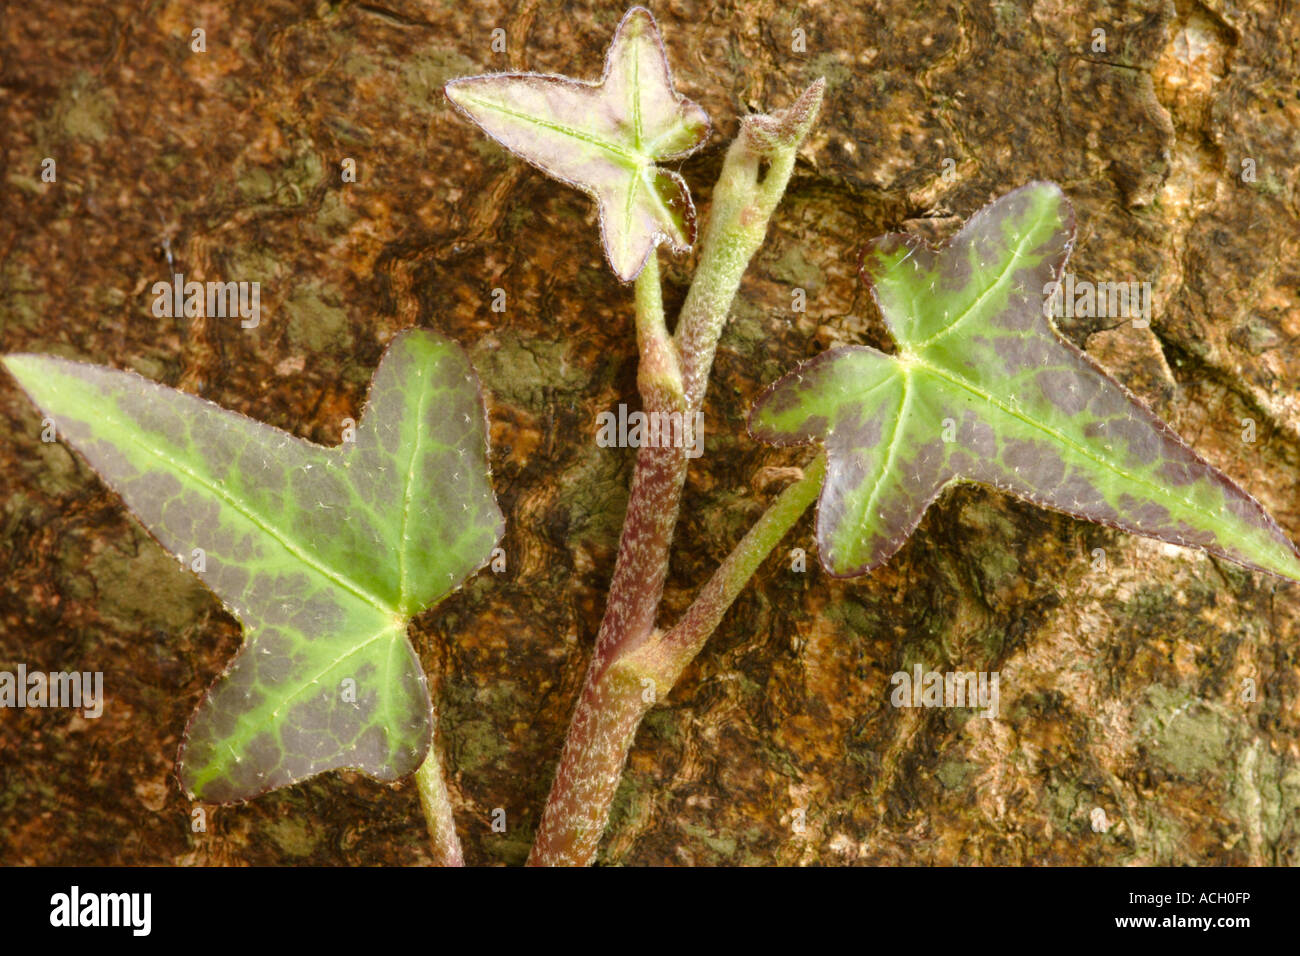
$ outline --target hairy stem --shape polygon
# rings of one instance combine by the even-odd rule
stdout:
[[[639,723],[656,698],[654,678],[646,686],[623,657],[601,673],[590,668],[566,738],[557,773],[528,862],[530,866],[587,866],[594,860],[627,755]]]
[[[422,809],[425,817],[435,864],[441,866],[464,866],[462,847],[457,834],[449,795],[445,782],[436,732],[427,755],[415,774]]]
[[[646,713],[667,694],[685,667],[697,655],[740,591],[817,495],[824,477],[825,457],[820,455],[807,467],[803,476],[784,491],[719,567],[675,628],[667,632],[657,631],[634,651],[618,658],[606,670],[586,681],[568,734],[556,779],[530,856],[529,865],[584,866],[593,862],[636,730]]]
[[[676,446],[643,445],[638,451],[630,495],[609,595],[593,655],[529,861],[533,865],[585,865],[593,858],[628,746],[644,712],[637,696],[639,682],[614,665],[637,650],[652,632],[668,566],[668,555],[686,472],[685,441]],[[685,408],[677,348],[665,331],[657,257],[653,254],[636,282],[637,334],[640,356],[638,383],[645,411],[683,415]]]
[[[593,860],[632,739],[643,715],[667,691],[690,658],[672,650],[654,629],[687,470],[686,440],[638,448],[631,491],[604,618],[530,858],[531,865],[587,865]],[[638,384],[645,412],[678,416],[680,439],[694,430],[717,343],[742,276],[766,232],[768,221],[790,178],[798,148],[817,113],[824,85],[819,79],[789,109],[772,117],[750,117],[724,163],[698,268],[679,321],[676,340],[668,335],[664,321],[657,255],[653,253],[635,284],[639,353]]]
[[[636,327],[639,355],[638,388],[648,409],[670,409],[681,404],[683,387],[678,350],[667,330],[664,315],[658,258],[656,252],[649,259],[635,283]]]
[[[613,660],[635,648],[652,630],[668,567],[668,555],[686,473],[685,443],[647,443],[638,449],[631,490],[604,617],[600,628],[588,681],[593,683]],[[645,413],[663,416],[684,414],[685,407],[677,348],[665,329],[657,256],[653,254],[636,281],[637,333],[640,356],[637,379]]]
[[[685,658],[686,663],[697,655],[726,612],[761,564],[819,493],[825,476],[826,459],[823,453],[805,467],[803,477],[785,489],[717,569],[678,623],[661,638],[671,656]]]
[[[719,339],[747,266],[764,239],[770,218],[783,195],[794,168],[797,152],[819,110],[824,83],[819,79],[787,110],[774,117],[750,118],[729,149],[715,191],[699,267],[684,303],[675,336],[682,358],[682,373],[689,409],[695,411],[702,405]]]

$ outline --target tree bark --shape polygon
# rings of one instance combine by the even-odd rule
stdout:
[[[412,323],[437,328],[466,345],[489,394],[495,483],[507,517],[506,570],[486,570],[411,628],[436,684],[450,797],[468,865],[524,862],[605,606],[634,451],[596,446],[596,414],[638,401],[632,295],[604,264],[591,200],[512,159],[449,109],[440,86],[454,76],[519,67],[595,79],[620,10],[596,3],[322,5],[273,1],[191,22],[179,6],[76,2],[0,16],[0,110],[4,213],[0,218],[0,350],[50,352],[135,370],[318,442],[337,443],[389,338]],[[640,726],[599,853],[603,864],[1299,864],[1300,587],[1041,510],[971,486],[942,495],[904,550],[869,578],[833,582],[817,565],[810,512],[757,574],[700,656]],[[682,167],[702,214],[740,114],[783,106],[819,75],[828,79],[821,115],[723,334],[707,399],[705,455],[691,464],[660,624],[668,626],[812,450],[766,448],[747,438],[743,419],[759,390],[801,360],[837,343],[888,344],[888,334],[856,272],[860,249],[873,235],[906,228],[942,239],[989,199],[1035,178],[1063,183],[1081,227],[1072,268],[1082,279],[1152,282],[1151,327],[1110,319],[1064,319],[1062,329],[1300,536],[1300,102],[1295,80],[1300,24],[1273,1],[989,4],[796,4],[744,0],[725,11],[690,0],[655,5],[679,89],[713,116],[715,139]],[[11,864],[423,863],[431,860],[414,780],[391,786],[340,773],[197,817],[172,768],[187,718],[238,647],[240,629],[215,598],[144,533],[110,491],[62,445],[42,443],[40,418],[8,379],[0,383],[0,668],[103,670],[108,701],[97,721],[64,710],[0,711],[0,858]],[[188,279],[261,282],[262,323],[155,319],[150,288],[179,271]],[[913,669],[1000,672],[1000,713],[891,707],[891,675]],[[664,257],[665,306],[677,314],[692,262]],[[492,52],[495,27],[506,30],[507,53]],[[194,28],[205,29],[206,53],[191,51]]]

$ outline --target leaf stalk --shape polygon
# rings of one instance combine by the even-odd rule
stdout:
[[[464,867],[463,849],[456,830],[453,810],[444,777],[442,757],[435,728],[435,732],[425,759],[417,770],[415,777],[421,805],[425,818],[435,865],[451,867]]]
[[[678,627],[666,633],[655,628],[687,469],[686,448],[669,445],[640,447],[605,615],[530,858],[529,865],[588,865],[594,860],[626,758],[642,717],[665,694],[700,649],[754,571],[816,495],[825,467],[819,457],[802,480],[784,493],[716,573]],[[638,383],[646,410],[681,414],[684,427],[701,408],[718,340],[742,278],[792,174],[797,151],[817,113],[824,85],[819,79],[787,110],[770,117],[749,117],[723,163],[699,265],[672,339],[665,328],[657,257],[652,254],[635,285],[639,356]]]

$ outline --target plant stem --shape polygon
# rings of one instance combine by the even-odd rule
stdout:
[[[444,778],[440,751],[435,730],[428,753],[415,775],[421,804],[425,817],[436,866],[464,866],[463,850],[456,831],[452,807]]]
[[[798,149],[817,114],[824,88],[823,80],[818,80],[778,117],[752,118],[730,146],[715,191],[699,267],[682,309],[676,333],[688,406],[692,412],[702,405],[719,339],[747,266],[764,239],[771,216],[784,193],[793,171]],[[770,164],[764,175],[761,167],[764,161]]]
[[[671,443],[645,444],[638,449],[629,500],[605,612],[597,638],[595,652],[588,675],[588,683],[594,683],[613,660],[635,648],[652,630],[668,567],[668,555],[686,473],[685,441],[676,446]],[[677,348],[668,335],[664,321],[657,255],[653,253],[636,281],[637,334],[640,356],[637,379],[645,413],[659,415],[684,414],[685,407]]]
[[[699,652],[732,603],[760,565],[815,498],[824,478],[825,457],[817,456],[798,481],[786,488],[715,572],[676,627],[667,632],[657,631],[634,651],[618,657],[603,673],[589,674],[568,733],[557,774],[529,860],[529,865],[586,866],[594,860],[626,759],[639,724],[650,708],[667,694],[682,671]]]
[[[685,440],[639,448],[606,610],[529,861],[530,865],[588,865],[594,858],[632,739],[645,712],[669,690],[690,658],[672,649],[655,629],[687,468]],[[824,84],[819,79],[789,109],[773,117],[749,117],[723,163],[699,265],[679,321],[676,341],[668,335],[664,320],[657,254],[653,253],[635,282],[639,354],[638,383],[645,412],[681,416],[681,437],[694,428],[718,340],[745,269],[766,233],[767,223],[791,176],[797,151],[819,107]],[[765,159],[771,165],[760,183],[760,167]]]
[[[644,711],[637,702],[638,681],[629,682],[625,669],[611,667],[642,644],[652,631],[668,565],[667,559],[686,470],[685,444],[681,447],[645,445],[638,449],[631,490],[604,617],[529,862],[535,865],[563,865],[589,862],[594,855],[622,767],[622,759]],[[685,406],[677,350],[665,327],[657,255],[653,253],[635,284],[637,334],[639,350],[638,384],[646,412],[683,413]]]
[[[642,717],[656,699],[653,678],[647,689],[625,664],[626,656],[598,674],[594,660],[574,713],[556,775],[528,861],[529,866],[587,866],[594,860],[629,748]]]
[[[786,488],[717,569],[678,623],[661,638],[672,656],[684,658],[686,663],[697,655],[726,612],[760,565],[817,496],[822,486],[826,464],[825,454],[821,454],[805,467],[803,477]]]
[[[656,252],[651,255],[635,283],[636,327],[639,354],[638,375],[638,388],[648,409],[669,409],[682,403],[683,387],[678,350],[666,328],[663,306],[658,257]]]

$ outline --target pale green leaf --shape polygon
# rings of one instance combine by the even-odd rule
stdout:
[[[912,235],[888,235],[871,243],[862,269],[898,345],[897,356],[858,346],[828,351],[773,384],[754,407],[749,424],[755,437],[778,443],[825,442],[829,465],[819,504],[817,527],[822,562],[833,574],[860,574],[885,562],[914,530],[927,507],[949,483],[966,480],[983,483],[1048,508],[1183,546],[1197,548],[1252,568],[1300,580],[1300,555],[1260,504],[1182,442],[1175,433],[1054,329],[1045,308],[1074,243],[1074,214],[1058,186],[1038,182],[1010,193],[976,214],[946,248],[934,250]]]
[[[663,46],[653,15],[643,8],[631,8],[620,24],[608,51],[603,77],[592,84],[559,76],[528,73],[505,73],[461,78],[446,84],[446,94],[452,103],[502,145],[555,178],[589,193],[598,204],[604,250],[614,271],[624,282],[637,277],[652,251],[663,242],[679,253],[689,249],[695,238],[695,210],[686,184],[677,173],[659,168],[658,163],[685,158],[708,138],[710,121],[701,108],[675,92]]]
[[[430,745],[431,706],[422,670],[405,632],[412,615],[436,603],[485,563],[502,530],[502,518],[492,494],[486,460],[485,414],[476,379],[460,347],[430,331],[406,331],[394,340],[377,370],[355,440],[337,448],[322,447],[134,374],[48,356],[11,354],[3,363],[65,438],[114,489],[160,543],[196,571],[245,626],[245,645],[192,718],[180,764],[181,780],[195,796],[215,802],[237,801],[336,768],[353,768],[385,781],[414,772]]]

